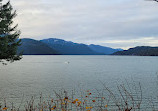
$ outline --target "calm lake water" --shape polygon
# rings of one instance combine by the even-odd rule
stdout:
[[[106,84],[106,86],[115,90],[115,87],[119,84],[126,84],[127,80],[129,84],[136,83],[141,83],[143,93],[144,97],[148,97],[152,96],[156,97],[158,93],[157,77],[158,67],[158,57],[149,57],[127,56],[103,56],[105,55],[97,56],[90,56],[88,55],[84,56],[72,55],[74,56],[66,55],[54,55],[52,56],[23,56],[23,59],[21,61],[15,62],[6,66],[0,65],[0,96],[4,98],[5,97],[9,99],[13,99],[17,101],[24,95],[29,97],[33,95],[39,95],[39,93],[47,94],[51,94],[55,90],[61,89],[63,88],[68,90],[75,89],[80,88],[78,87],[83,87],[88,90],[88,88],[92,90],[96,88],[100,89],[103,88],[102,82]]]

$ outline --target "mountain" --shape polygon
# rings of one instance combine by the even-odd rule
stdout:
[[[127,50],[115,52],[113,55],[128,55],[143,56],[158,56],[158,47],[143,46],[139,46],[137,47],[131,48]]]
[[[109,47],[106,47],[98,45],[93,45],[95,44],[88,45],[76,43],[69,41],[61,40],[63,39],[52,38],[40,40],[28,39],[24,38],[26,39],[22,39],[22,45],[18,47],[18,52],[24,51],[23,52],[23,54],[26,55],[52,55],[56,54],[69,55],[104,55],[111,54],[118,51],[123,50],[121,49],[113,49]]]
[[[89,47],[89,48],[96,52],[101,53],[108,55],[112,54],[118,51],[124,51],[121,49],[115,49],[108,47],[97,45],[92,44],[87,46]]]
[[[55,50],[51,48],[47,45],[39,41],[31,39],[22,39],[21,38],[22,42],[21,41],[22,45],[18,47],[18,52],[24,51],[23,52],[23,54],[26,55],[51,55],[58,54],[56,50],[55,52]]]
[[[96,52],[92,50],[86,45],[84,44],[74,43],[70,41],[66,41],[61,39],[54,38],[50,38],[48,39],[44,39],[40,41],[46,44],[52,48],[56,50],[60,53],[66,55],[97,55],[102,54],[97,52]]]

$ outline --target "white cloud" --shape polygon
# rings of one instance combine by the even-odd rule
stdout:
[[[21,29],[22,33],[21,38],[31,38],[38,39],[54,37],[75,41],[73,42],[93,43],[105,45],[108,45],[112,47],[127,47],[139,45],[156,45],[157,43],[151,41],[158,40],[158,17],[157,12],[158,8],[156,3],[142,0],[35,0],[31,1],[21,0],[15,0],[10,2],[13,4],[14,9],[16,9],[18,13],[18,17],[14,20],[19,24],[19,28]],[[154,37],[154,40],[146,40],[146,37]],[[102,41],[106,41],[107,44],[103,44]],[[132,40],[137,40],[137,42],[132,42]],[[113,43],[107,43],[111,41]],[[142,39],[144,41],[142,44]],[[130,41],[131,45],[128,43]]]

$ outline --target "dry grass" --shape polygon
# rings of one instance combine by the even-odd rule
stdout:
[[[44,98],[42,94],[41,93],[38,100],[34,97],[30,98],[30,100],[24,103],[26,104],[24,106],[23,103],[24,100],[22,98],[21,105],[20,103],[19,107],[15,107],[13,103],[7,104],[6,100],[5,98],[3,104],[0,105],[0,111],[54,111],[52,110],[57,111],[141,111],[142,96],[142,92],[141,85],[131,85],[135,87],[131,87],[127,82],[126,87],[123,83],[123,85],[118,85],[117,88],[117,94],[115,93],[104,84],[102,82],[103,88],[102,90],[96,90],[98,89],[92,90],[81,90],[78,92],[77,92],[73,90],[68,92],[65,90],[64,89],[57,92],[56,91],[52,92],[56,95],[54,97],[50,97]]]

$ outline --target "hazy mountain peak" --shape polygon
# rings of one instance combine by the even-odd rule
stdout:
[[[99,53],[108,54],[113,54],[113,53],[118,51],[122,51],[122,49],[114,49],[112,48],[99,45],[90,44],[89,47],[93,50]]]

